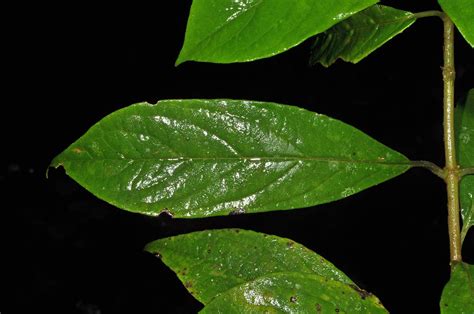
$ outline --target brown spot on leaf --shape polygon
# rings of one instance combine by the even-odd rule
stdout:
[[[353,284],[348,285],[359,294],[362,300],[365,300],[366,298],[371,296],[372,294],[364,290]]]
[[[73,147],[75,148],[72,148],[72,150],[74,153],[78,153],[79,154],[84,152],[81,148],[77,147]]]
[[[291,296],[290,299],[291,304],[292,303],[296,303],[297,301],[297,296]]]
[[[191,281],[186,281],[184,284],[184,286],[188,289],[193,287],[193,285]]]
[[[322,312],[322,308],[320,304],[318,302],[316,305],[316,309],[317,313],[321,313]]]
[[[288,241],[287,243],[287,247],[290,248],[292,248],[295,244],[295,242],[293,241]]]

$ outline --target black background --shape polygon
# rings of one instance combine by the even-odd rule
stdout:
[[[4,81],[1,132],[2,159],[0,177],[2,196],[2,266],[0,313],[194,313],[202,307],[186,291],[172,272],[153,256],[142,251],[144,244],[158,238],[211,228],[238,227],[290,238],[316,251],[331,261],[362,287],[376,294],[392,313],[437,313],[440,293],[449,276],[449,250],[446,221],[446,200],[444,183],[426,170],[414,169],[399,177],[343,200],[313,208],[259,214],[190,220],[143,216],[119,210],[94,197],[65,175],[63,170],[50,170],[48,180],[44,175],[51,159],[107,114],[136,102],[178,98],[230,98],[269,101],[300,106],[347,122],[412,159],[443,163],[442,138],[442,23],[436,18],[423,19],[357,65],[339,62],[328,69],[308,66],[311,40],[276,57],[245,64],[220,65],[189,62],[177,67],[173,65],[182,44],[190,4],[191,0],[155,2],[154,6],[125,5],[100,8],[85,5],[22,7],[11,9],[12,18],[5,30],[2,64]],[[474,84],[472,50],[459,34],[456,40],[457,84],[457,100]],[[415,12],[439,8],[434,0],[414,1],[385,1],[384,3]],[[474,263],[474,234],[471,229],[463,251],[466,262]]]

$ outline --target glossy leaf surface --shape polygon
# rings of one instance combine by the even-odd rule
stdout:
[[[269,103],[227,100],[168,100],[154,105],[140,103],[118,111],[104,118],[51,162],[54,167],[63,166],[68,175],[97,196],[121,208],[145,214],[156,215],[165,210],[177,217],[200,217],[239,213],[300,208],[340,199],[399,175],[409,168],[408,160],[402,155],[390,149],[354,128],[339,121],[300,108]]]
[[[451,277],[449,281],[446,285],[443,291],[440,303],[441,314],[467,314],[474,313],[474,266],[464,263],[458,263],[453,266],[451,273]]]
[[[412,13],[395,9],[390,7],[379,5],[375,5],[360,12],[337,24],[325,32],[317,36],[314,44],[312,48],[312,54],[310,62],[313,64],[320,63],[327,67],[335,62],[339,58],[345,61],[356,63],[364,58],[415,22],[415,19]]]
[[[469,93],[464,106],[458,105],[456,109],[456,119],[458,154],[459,164],[463,167],[474,167],[474,89],[471,89]],[[461,234],[463,241],[468,231],[474,224],[474,175],[469,175],[462,178],[460,186],[461,211],[463,222],[463,226]]]
[[[295,273],[278,273],[261,277],[232,289],[218,296],[199,313],[328,313],[388,313],[377,298],[358,288],[340,282],[327,280],[319,275]]]
[[[298,272],[308,274],[316,274],[322,276],[328,280],[334,280],[349,284],[353,284],[349,278],[325,259],[301,245],[291,240],[240,229],[224,229],[222,230],[210,230],[171,237],[155,241],[147,245],[146,250],[160,256],[165,264],[172,269],[195,298],[205,304],[209,303],[216,295],[239,285],[268,274],[282,272]]]
[[[472,0],[437,0],[442,7],[443,11],[447,13],[468,43],[474,48],[474,5]]]
[[[295,46],[310,37],[326,30],[335,24],[356,13],[378,2],[377,0],[346,0],[342,1],[322,0],[300,0],[296,1],[280,0],[265,1],[261,0],[193,0],[187,26],[184,44],[176,63],[178,64],[188,60],[224,63],[250,61],[275,55]]]

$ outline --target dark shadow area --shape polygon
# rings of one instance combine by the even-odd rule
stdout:
[[[441,180],[424,169],[414,169],[401,176],[343,200],[310,208],[287,211],[192,220],[142,216],[120,210],[96,198],[65,175],[63,169],[49,170],[49,180],[44,177],[51,160],[105,115],[136,102],[181,98],[227,98],[269,101],[298,106],[339,119],[360,129],[379,141],[415,160],[430,160],[441,166],[444,160],[442,137],[442,23],[435,18],[423,19],[357,65],[339,62],[329,68],[308,65],[311,40],[278,56],[250,63],[222,65],[187,62],[176,68],[174,62],[182,45],[190,0],[162,2],[152,7],[110,7],[104,10],[93,7],[75,7],[60,9],[54,14],[47,8],[19,8],[20,15],[7,37],[9,50],[3,60],[7,82],[1,133],[3,146],[0,179],[3,201],[2,212],[3,249],[0,313],[194,313],[202,307],[159,259],[142,251],[145,244],[156,239],[198,230],[233,227],[248,229],[290,238],[317,252],[332,262],[363,288],[377,295],[391,313],[436,313],[442,289],[449,277],[449,255],[445,187]],[[457,79],[457,100],[474,86],[474,63],[471,49],[457,33],[456,44]],[[438,8],[435,1],[404,1],[386,1],[385,3],[415,11]],[[465,242],[464,259],[474,264],[474,233],[472,229]]]

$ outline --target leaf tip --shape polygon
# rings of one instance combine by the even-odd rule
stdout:
[[[49,170],[51,167],[51,165],[47,167],[45,173],[45,178],[48,179],[49,179]]]
[[[147,252],[160,259],[162,258],[162,256],[154,247],[156,240],[145,245],[145,248],[144,246],[143,251]]]
[[[178,56],[178,57],[175,62],[174,65],[176,67],[187,61],[189,61],[189,59],[184,56],[183,55],[183,51],[181,51]]]
[[[162,246],[162,243],[164,239],[157,239],[159,240],[155,240],[148,243],[144,246],[143,250],[154,255],[155,256],[161,259],[162,258],[162,254],[159,251]]]
[[[51,162],[46,169],[45,174],[46,179],[50,178],[49,177],[49,172],[50,168],[52,168],[56,169],[60,167],[64,167],[63,163],[57,158],[60,156],[56,156]]]
[[[155,257],[161,260],[163,256],[162,255],[158,250],[158,249],[154,247],[156,242],[160,241],[161,240],[158,240],[151,242],[145,245],[145,246],[143,249],[144,251],[149,253],[153,255]]]

